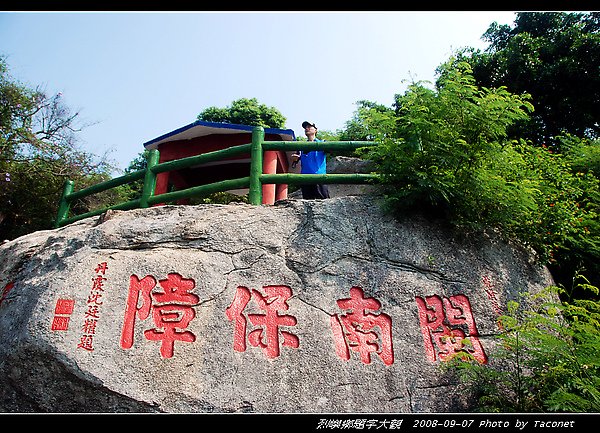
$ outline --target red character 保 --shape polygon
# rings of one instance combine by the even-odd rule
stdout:
[[[285,330],[280,330],[280,326],[295,326],[297,322],[296,318],[287,314],[280,315],[279,310],[288,311],[287,301],[293,294],[288,286],[278,285],[263,286],[265,295],[255,289],[251,291],[247,287],[239,286],[231,304],[226,310],[226,314],[229,320],[234,322],[234,350],[243,353],[246,349],[246,338],[253,347],[260,347],[268,358],[274,358],[280,356],[280,334],[282,339],[281,345],[293,348],[299,348],[299,340],[297,336]],[[250,313],[244,316],[243,312],[252,298],[260,310],[264,311],[264,314],[258,314]],[[256,328],[247,333],[248,320]]]

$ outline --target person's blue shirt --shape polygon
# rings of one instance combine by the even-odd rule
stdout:
[[[300,156],[301,160],[301,174],[326,174],[326,155],[324,151],[314,151],[306,152],[302,151]],[[323,141],[315,138],[314,142],[315,141]]]

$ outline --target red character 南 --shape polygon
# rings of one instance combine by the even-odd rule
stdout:
[[[350,292],[350,298],[342,299],[337,301],[338,306],[345,310],[349,310],[346,314],[331,316],[330,320],[336,346],[336,354],[345,361],[350,359],[350,349],[359,353],[361,361],[366,364],[371,364],[371,354],[373,353],[379,356],[386,366],[393,364],[394,358],[391,327],[392,323],[391,319],[387,314],[381,313],[375,314],[365,312],[369,310],[375,311],[381,309],[381,304],[377,299],[364,296],[364,291],[359,287],[351,287]]]
[[[443,299],[436,295],[424,297],[416,297],[419,319],[427,356],[430,361],[445,360],[457,353],[462,352],[470,353],[473,357],[481,363],[487,363],[487,357],[479,340],[478,334],[468,298],[464,295],[458,294],[448,298],[444,297]]]
[[[131,348],[133,344],[134,329],[136,317],[141,320],[146,320],[151,314],[156,328],[144,330],[144,335],[147,340],[161,341],[160,353],[163,358],[172,358],[174,351],[175,341],[194,342],[196,338],[194,334],[186,329],[191,321],[196,316],[193,306],[199,302],[199,297],[191,292],[195,286],[194,279],[186,279],[175,273],[169,273],[167,278],[158,282],[162,290],[155,291],[156,279],[150,275],[140,279],[135,275],[131,275],[129,291],[121,340],[121,347],[125,349]],[[141,306],[138,305],[141,299]]]
[[[293,348],[299,348],[299,340],[297,336],[285,330],[280,330],[280,326],[295,326],[297,322],[296,318],[290,315],[280,315],[279,310],[288,311],[287,301],[293,294],[288,286],[278,285],[263,286],[265,295],[255,289],[251,291],[247,287],[239,286],[231,304],[226,310],[226,314],[229,320],[234,322],[234,350],[243,353],[246,349],[246,337],[252,346],[261,348],[266,356],[271,359],[280,356],[280,334],[282,339],[281,345]],[[244,316],[243,312],[252,298],[260,310],[264,311],[264,314],[256,314],[250,313]],[[247,333],[248,320],[256,328]]]

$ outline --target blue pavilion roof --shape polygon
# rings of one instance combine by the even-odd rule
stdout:
[[[186,140],[213,134],[224,134],[247,133],[251,133],[255,126],[216,122],[196,121],[144,143],[145,149],[155,149],[160,144],[171,141]],[[291,129],[264,128],[266,134],[280,135],[282,141],[291,141],[295,140],[295,132]]]

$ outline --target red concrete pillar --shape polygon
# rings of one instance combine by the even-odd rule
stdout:
[[[282,151],[277,151],[278,156],[277,173],[288,173],[289,166],[286,152]],[[275,201],[287,199],[288,195],[288,184],[277,184],[276,186]]]
[[[287,199],[288,195],[288,185],[286,184],[277,184],[276,186],[275,201]]]
[[[277,168],[277,151],[265,151],[263,158],[263,174],[276,174]],[[262,185],[262,203],[272,205],[275,201],[275,189],[276,185],[274,184]]]
[[[156,179],[155,190],[154,195],[159,195],[168,192],[169,176],[170,172],[162,172],[157,174]],[[164,203],[159,203],[154,206],[160,206],[164,205]]]
[[[155,190],[154,195],[159,195],[168,192],[168,188],[170,177],[170,172],[162,172],[157,174],[156,179]],[[169,147],[165,148],[164,146],[159,146],[158,148],[160,155],[159,164],[169,160]],[[163,203],[160,203],[155,206],[163,205]]]

